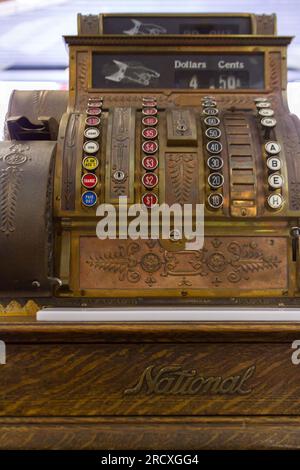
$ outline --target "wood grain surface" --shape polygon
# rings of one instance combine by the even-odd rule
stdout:
[[[0,321],[0,339],[6,341],[7,357],[6,365],[0,365],[0,449],[139,449],[179,449],[300,448],[300,376],[298,366],[291,364],[292,340],[300,339],[299,324],[217,324],[209,323],[147,324],[143,323],[121,324],[41,324],[33,320],[9,317]],[[179,394],[173,389],[152,389],[145,380],[140,388],[135,388],[145,370],[151,366],[152,380],[156,380],[163,367],[177,367],[176,371],[187,373],[194,370],[196,377],[230,379],[242,375],[244,371],[252,367],[253,373],[242,386],[246,393],[242,394],[229,388],[216,392],[211,389]],[[174,376],[167,371],[163,377],[168,380]],[[136,392],[124,393],[130,389]]]

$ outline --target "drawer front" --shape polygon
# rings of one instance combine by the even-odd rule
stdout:
[[[293,351],[290,343],[225,343],[137,344],[7,344],[7,360],[5,365],[0,366],[0,416],[130,416],[144,415],[167,416],[250,415],[300,415],[300,366],[293,365],[291,358]]]

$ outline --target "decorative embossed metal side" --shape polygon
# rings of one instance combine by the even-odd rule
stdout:
[[[203,289],[234,288],[242,290],[285,289],[288,285],[287,262],[287,240],[282,237],[206,237],[203,250],[197,251],[187,251],[169,252],[162,248],[159,241],[99,240],[95,237],[80,237],[80,289],[156,289]]]
[[[75,201],[76,179],[76,148],[78,133],[79,117],[79,113],[71,113],[68,121],[64,143],[63,156],[62,179],[62,185],[61,204],[62,210],[75,210]]]
[[[16,223],[15,218],[18,196],[22,180],[22,170],[20,167],[27,162],[29,157],[30,145],[21,143],[13,143],[9,148],[7,153],[2,156],[0,154],[0,159],[6,164],[6,168],[2,168],[0,171],[0,230],[8,236],[16,230]]]

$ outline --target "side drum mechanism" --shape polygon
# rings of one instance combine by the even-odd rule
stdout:
[[[57,145],[58,130],[61,119],[67,108],[68,93],[63,91],[14,91],[11,96],[5,123],[5,141],[0,143],[0,256],[1,264],[0,285],[1,297],[8,300],[16,298],[43,297],[53,295],[53,285],[60,281],[53,278],[54,271],[53,254],[54,230],[53,225],[53,185],[55,156]]]

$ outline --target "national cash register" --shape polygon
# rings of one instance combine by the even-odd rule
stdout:
[[[12,95],[6,122],[6,141],[2,142],[0,151],[1,181],[0,208],[1,291],[2,305],[14,299],[23,305],[30,299],[40,306],[60,306],[101,305],[105,299],[121,299],[136,298],[141,303],[161,302],[167,304],[178,302],[255,304],[263,299],[270,303],[297,304],[300,285],[299,247],[300,183],[300,126],[298,118],[289,113],[286,97],[286,50],[291,38],[274,36],[275,16],[157,16],[152,17],[117,15],[79,16],[79,35],[65,38],[70,50],[70,83],[68,99],[65,92],[16,92]],[[127,197],[128,204],[141,203],[148,209],[157,204],[205,204],[205,242],[202,250],[186,250],[182,240],[99,240],[96,235],[98,204],[117,204],[120,197]]]
[[[201,310],[222,308],[238,311],[255,307],[258,312],[268,308],[281,309],[300,306],[300,120],[289,111],[287,100],[287,48],[292,38],[277,36],[275,15],[230,14],[168,15],[117,14],[111,15],[78,15],[78,35],[64,37],[69,49],[69,91],[14,91],[11,97],[5,124],[5,139],[0,145],[0,341],[7,349],[6,365],[0,366],[0,448],[86,449],[115,448],[247,449],[300,447],[300,378],[291,356],[299,335],[299,323],[243,322],[163,321],[110,322],[110,311],[147,309],[148,315],[160,308]],[[204,246],[191,249],[183,235],[171,229],[169,238],[98,238],[99,206],[108,205],[121,211],[120,201],[142,205],[145,212],[165,203],[169,206],[204,205]],[[81,310],[81,322],[37,321],[36,312],[47,308],[62,312],[64,308]],[[106,311],[106,322],[85,322],[83,316],[92,310]],[[118,217],[115,231],[124,229]]]

